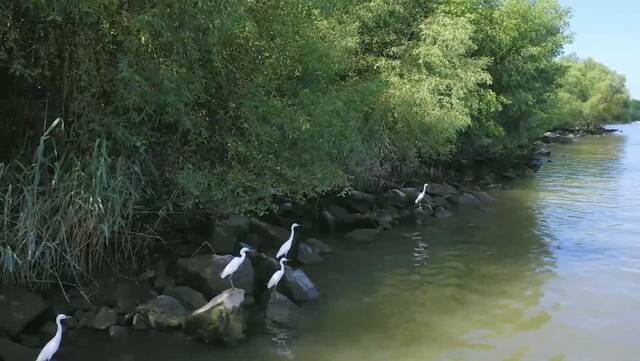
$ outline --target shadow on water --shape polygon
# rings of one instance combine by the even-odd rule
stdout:
[[[494,360],[516,361],[535,360],[566,361],[603,360],[615,353],[615,360],[633,360],[640,349],[634,341],[635,328],[640,322],[636,309],[640,301],[640,250],[635,239],[640,230],[636,208],[640,201],[640,195],[635,190],[640,179],[640,125],[625,130],[625,136],[620,135],[582,140],[573,145],[554,148],[553,162],[546,165],[535,178],[521,181],[511,190],[496,193],[498,201],[483,209],[459,209],[455,216],[444,219],[430,219],[427,225],[399,227],[384,233],[378,241],[368,245],[352,244],[341,238],[328,240],[337,251],[319,265],[304,267],[322,292],[321,300],[303,306],[305,321],[294,331],[271,325],[253,333],[244,345],[230,350],[190,343],[177,334],[136,334],[123,341],[113,341],[102,335],[75,337],[64,350],[64,360],[92,359],[97,360],[215,360],[386,361]]]

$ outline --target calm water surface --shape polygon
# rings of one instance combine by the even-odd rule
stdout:
[[[466,360],[633,361],[640,360],[640,135],[640,123],[621,127],[622,134],[582,139],[571,146],[554,146],[552,159],[535,177],[515,184],[511,190],[494,193],[499,201],[483,209],[457,211],[455,216],[416,227],[399,228],[386,232],[379,241],[359,249],[336,240],[329,240],[339,250],[322,264],[304,267],[322,292],[322,300],[304,306],[305,322],[295,331],[273,328],[253,332],[246,343],[236,349],[223,349],[187,342],[178,334],[135,334],[126,341],[114,341],[103,335],[71,337],[59,360],[186,360],[257,361],[268,360],[331,361],[414,361]]]

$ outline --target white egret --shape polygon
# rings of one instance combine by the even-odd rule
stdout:
[[[285,267],[284,263],[289,261],[288,260],[287,258],[284,258],[280,259],[280,269],[275,272],[271,277],[269,281],[267,286],[269,290],[270,289],[276,287],[277,287],[277,285],[284,275],[284,267]]]
[[[424,197],[426,194],[426,188],[428,185],[428,183],[425,183],[423,187],[423,191],[420,193],[418,195],[414,203],[417,204],[422,208],[421,206],[421,202]]]
[[[297,223],[293,223],[291,226],[291,232],[290,236],[287,241],[282,244],[278,251],[276,255],[276,258],[283,257],[281,256],[286,256],[289,250],[291,249],[294,237],[295,228],[301,226]]]
[[[39,354],[36,361],[47,361],[51,360],[54,355],[58,350],[62,339],[62,326],[61,321],[72,317],[63,314],[59,314],[56,318],[57,330],[54,337],[45,345]]]
[[[232,281],[233,273],[235,273],[246,258],[246,252],[250,251],[250,248],[244,246],[240,251],[240,257],[235,257],[227,264],[219,276],[224,279],[225,277],[230,276],[229,278],[232,288],[235,288]]]

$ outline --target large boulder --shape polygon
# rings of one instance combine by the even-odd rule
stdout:
[[[316,238],[308,238],[303,242],[306,244],[310,246],[316,253],[321,254],[329,253],[333,253],[333,248],[328,245],[324,242]]]
[[[247,322],[247,314],[243,307],[245,292],[241,289],[236,288],[226,290],[211,300],[205,305],[188,316],[185,321],[184,330],[186,335],[198,341],[207,342],[217,342],[229,345],[234,345],[243,340]]]
[[[250,221],[248,217],[240,215],[233,215],[228,218],[222,222],[226,229],[232,233],[237,237],[245,237],[249,233],[250,227]]]
[[[282,227],[266,223],[254,218],[250,219],[250,230],[260,235],[273,247],[278,247],[288,239],[290,231]]]
[[[396,189],[392,189],[380,195],[378,204],[382,208],[387,208],[391,206],[402,209],[410,205],[413,200],[408,197],[405,193],[400,190]]]
[[[306,243],[301,241],[298,246],[297,259],[301,262],[305,264],[312,264],[321,263],[323,260],[323,258],[318,251]]]
[[[0,360],[5,361],[32,361],[37,358],[37,352],[26,347],[19,344],[15,343],[8,339],[0,337]]]
[[[212,247],[216,253],[221,254],[231,254],[235,250],[237,242],[237,238],[235,234],[224,227],[219,225],[217,225],[213,231],[210,242]]]
[[[178,259],[177,264],[184,280],[185,284],[202,293],[207,297],[210,298],[230,287],[230,282],[228,278],[223,279],[219,276],[223,270],[234,257],[231,255],[203,255],[194,257]],[[232,276],[234,286],[243,289],[249,294],[253,294],[254,280],[254,272],[251,263],[246,259],[239,268]]]
[[[335,217],[327,210],[322,210],[319,215],[318,218],[318,222],[320,226],[321,229],[326,232],[333,232],[336,230],[337,226]]]
[[[318,298],[320,294],[319,291],[313,283],[304,272],[302,269],[292,269],[287,267],[285,270],[285,274],[282,281],[284,292],[294,300],[299,302],[306,301],[310,301]]]
[[[455,196],[459,193],[455,188],[450,185],[446,184],[447,183],[442,184],[430,183],[426,188],[426,192],[431,195],[443,197],[451,196]]]
[[[22,331],[25,326],[46,310],[47,306],[41,297],[33,293],[18,287],[10,287],[0,288],[0,334],[15,336]]]
[[[358,213],[350,213],[344,208],[338,205],[332,205],[327,208],[327,210],[333,217],[335,219],[336,227],[342,229],[367,228],[373,228],[377,227],[377,220],[369,215],[362,214]]]
[[[275,291],[271,291],[267,302],[266,313],[266,318],[271,321],[283,325],[290,325],[296,322],[301,316],[301,311],[298,306],[282,293]]]
[[[460,205],[469,206],[477,206],[480,204],[480,200],[475,196],[472,193],[464,192],[456,198],[456,203]]]
[[[162,330],[182,327],[184,323],[185,318],[188,314],[188,312],[182,304],[174,298],[166,295],[160,295],[145,304],[138,307],[137,310],[138,315],[142,316],[147,325],[155,329]]]
[[[118,322],[118,317],[115,311],[108,307],[102,306],[93,319],[92,323],[92,327],[99,330],[107,330]]]
[[[349,209],[354,212],[363,214],[367,213],[374,208],[375,204],[375,198],[373,195],[362,192],[355,190],[350,190],[348,193],[341,201],[342,204]]]
[[[164,294],[172,297],[179,301],[186,308],[190,310],[198,309],[207,303],[207,302],[203,294],[189,287],[185,286],[180,286],[176,287],[169,287],[165,290]]]
[[[479,201],[488,203],[490,202],[494,202],[496,199],[488,193],[480,190],[481,191],[475,191],[471,192]]]
[[[380,229],[364,228],[366,229],[357,229],[350,232],[345,235],[348,240],[360,243],[364,243],[373,242],[377,237],[380,232]]]
[[[118,313],[130,313],[135,311],[138,306],[145,303],[153,297],[150,285],[146,282],[141,282],[139,283],[127,281],[122,281],[117,284],[115,294]]]

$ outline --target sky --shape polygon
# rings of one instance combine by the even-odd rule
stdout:
[[[591,57],[626,76],[627,85],[633,98],[640,99],[640,0],[559,0],[562,4],[572,8],[571,31],[574,37],[573,43],[565,47],[565,53],[575,53],[582,58]]]

